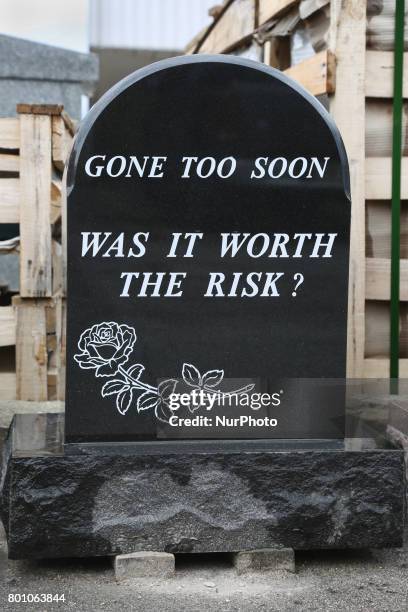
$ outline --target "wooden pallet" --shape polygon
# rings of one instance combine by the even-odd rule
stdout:
[[[0,399],[16,399],[42,401],[50,399],[64,399],[65,300],[65,280],[63,249],[61,234],[63,211],[62,171],[71,149],[75,127],[60,105],[30,105],[20,104],[17,108],[18,114],[17,118],[0,118],[0,223],[19,224],[20,241],[18,246],[20,278],[18,296],[14,296],[12,306],[0,306],[0,347],[15,347],[15,371],[9,368],[0,372]]]
[[[386,333],[378,355],[372,355],[366,341],[366,328],[371,332],[368,336],[375,335],[375,328],[379,321],[383,329],[388,326],[389,308],[381,309],[381,322],[376,319],[375,309],[370,308],[370,303],[390,304],[390,257],[368,257],[366,252],[381,235],[384,243],[384,228],[377,226],[372,234],[371,224],[375,222],[374,206],[386,204],[391,208],[391,102],[393,95],[393,51],[366,50],[366,0],[331,0],[327,48],[295,66],[288,67],[288,36],[276,38],[267,35],[279,18],[286,16],[298,6],[297,0],[233,0],[225,3],[212,24],[187,50],[191,53],[236,53],[244,46],[262,43],[264,62],[283,71],[317,97],[322,95],[341,132],[349,158],[351,177],[352,203],[347,364],[348,376],[357,378],[368,377],[389,378],[388,337]],[[408,301],[408,259],[401,259],[401,302]],[[402,200],[408,200],[408,156],[402,159]],[[408,53],[405,52],[403,97],[408,99]],[[400,377],[408,375],[408,358],[400,358]],[[384,133],[380,141],[382,148],[387,150],[387,157],[378,157],[377,148],[381,127]],[[401,351],[408,354],[408,343]],[[382,115],[375,115],[381,107]]]

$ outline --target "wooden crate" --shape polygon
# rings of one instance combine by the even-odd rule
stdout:
[[[295,65],[290,65],[291,27],[297,27],[302,13],[298,0],[228,0],[215,14],[214,22],[189,45],[187,53],[237,53],[244,47],[262,44],[264,63],[280,69],[322,100],[333,116],[342,134],[350,163],[352,203],[347,364],[348,377],[389,377],[390,261],[391,171],[393,72],[393,54],[388,21],[386,34],[382,40],[381,28],[389,14],[381,22],[381,15],[367,24],[367,0],[331,0],[330,5],[321,8],[329,18],[318,52]],[[408,375],[408,315],[406,305],[408,301],[408,252],[404,235],[408,229],[408,53],[404,55],[404,99],[402,181],[401,293],[400,376]],[[312,21],[309,15],[307,21],[309,29]]]
[[[20,241],[17,247],[20,275],[18,296],[13,297],[12,305],[0,307],[0,348],[15,347],[15,364],[0,364],[0,399],[17,399],[41,401],[64,398],[65,332],[65,276],[63,235],[64,215],[62,173],[72,145],[75,126],[59,105],[27,105],[21,104],[17,106],[18,116],[14,118],[0,118],[0,224],[8,223],[19,224]]]

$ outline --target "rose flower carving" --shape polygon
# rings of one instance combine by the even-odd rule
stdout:
[[[78,347],[81,352],[73,356],[81,369],[94,369],[96,377],[108,377],[101,390],[102,397],[116,396],[116,408],[121,415],[125,415],[134,401],[138,413],[148,410],[153,410],[157,419],[163,422],[168,423],[172,413],[169,402],[171,395],[175,392],[179,381],[173,378],[161,381],[156,387],[142,381],[145,368],[143,364],[137,363],[124,368],[123,364],[127,362],[136,341],[136,333],[134,328],[127,325],[114,322],[104,322],[91,326],[83,332],[78,342]],[[194,365],[184,362],[182,370],[182,379],[187,386],[222,396],[247,392],[253,390],[254,384],[247,385],[239,389],[222,393],[216,389],[224,379],[224,370],[213,369],[206,372],[202,375]],[[198,408],[188,408],[192,412]]]
[[[95,373],[96,377],[108,377],[116,374],[120,366],[127,362],[136,340],[135,329],[124,324],[120,325],[114,322],[105,322],[94,325],[83,332],[78,343],[78,347],[81,352],[73,356],[82,369],[96,369]]]

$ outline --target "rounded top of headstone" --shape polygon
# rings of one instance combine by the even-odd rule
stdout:
[[[156,134],[165,132],[170,141],[178,136],[185,141],[184,146],[190,146],[189,155],[194,149],[195,136],[201,131],[199,139],[202,143],[202,130],[206,131],[211,123],[216,126],[218,142],[214,142],[215,129],[209,130],[208,154],[217,149],[228,148],[229,135],[240,132],[239,140],[245,148],[246,134],[257,132],[262,136],[261,149],[268,143],[265,155],[298,153],[299,155],[318,154],[316,143],[320,143],[323,150],[328,144],[342,171],[334,180],[350,199],[349,175],[347,157],[340,134],[332,118],[320,102],[297,83],[278,70],[255,61],[233,56],[217,55],[195,55],[169,58],[152,64],[136,71],[123,79],[105,93],[91,109],[81,123],[69,161],[67,182],[68,194],[73,187],[78,164],[85,144],[89,139],[94,145],[103,131],[107,134],[105,142],[120,141],[120,131],[124,149],[129,147],[129,134],[142,132],[143,140],[157,141]],[[182,124],[183,134],[179,133]],[[206,151],[197,151],[200,155]]]

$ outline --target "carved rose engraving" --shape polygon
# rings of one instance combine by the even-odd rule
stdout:
[[[134,328],[127,325],[114,322],[104,322],[94,325],[83,332],[78,342],[79,353],[73,356],[81,369],[95,369],[95,377],[107,377],[111,378],[102,386],[101,393],[102,397],[116,396],[116,408],[121,415],[125,415],[134,402],[138,412],[153,410],[158,420],[168,423],[173,413],[169,401],[171,396],[176,390],[179,381],[175,379],[169,379],[162,381],[155,387],[146,383],[141,380],[145,369],[142,364],[136,363],[125,369],[124,365],[133,351],[137,336]],[[222,393],[217,389],[224,377],[224,370],[209,370],[203,374],[192,364],[184,363],[182,367],[182,380],[190,387],[210,393],[218,393],[225,395],[250,391],[255,385],[248,385],[240,389],[226,393]],[[198,407],[191,407],[189,411],[193,412]]]

